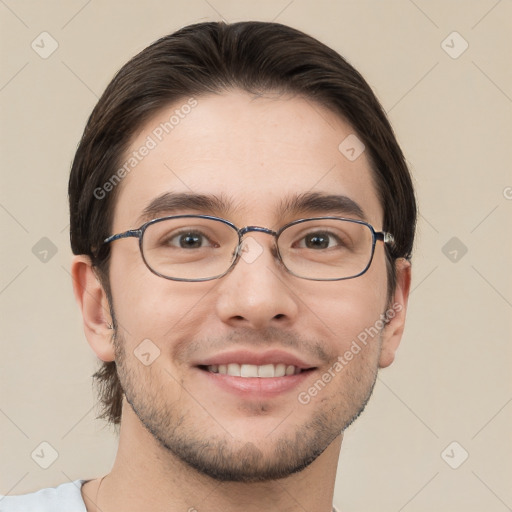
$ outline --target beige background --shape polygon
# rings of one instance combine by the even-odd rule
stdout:
[[[511,137],[512,80],[510,62],[512,6],[511,0],[261,1],[196,0],[188,2],[154,0],[143,2],[99,1],[39,2],[0,0],[2,63],[0,71],[0,103],[2,110],[0,221],[2,235],[0,286],[1,335],[0,462],[0,494],[18,494],[76,479],[100,476],[109,471],[116,452],[116,436],[96,419],[91,381],[97,362],[83,335],[80,316],[72,296],[69,268],[67,181],[71,159],[90,111],[114,73],[126,60],[157,38],[190,23],[207,20],[275,20],[306,31],[339,51],[363,73],[385,106],[414,174],[421,211],[408,325],[396,364],[381,373],[369,408],[345,436],[336,485],[336,503],[345,511],[465,511],[499,512],[512,509],[512,383],[511,378],[512,246],[510,242],[512,210]],[[30,45],[45,30],[59,43],[56,51],[44,60]],[[45,470],[30,457],[46,441],[58,452],[58,458]],[[465,449],[470,456],[457,470],[450,467],[460,461]],[[49,246],[48,238],[57,252],[41,260]]]

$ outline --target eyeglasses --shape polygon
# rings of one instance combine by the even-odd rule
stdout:
[[[179,215],[154,219],[144,224],[140,228],[113,235],[104,240],[104,245],[123,238],[133,237],[138,238],[142,259],[150,271],[163,278],[178,281],[206,281],[223,277],[235,266],[241,257],[251,263],[247,251],[251,244],[243,238],[247,233],[256,232],[266,233],[275,237],[275,256],[290,274],[303,279],[323,281],[343,280],[357,277],[365,273],[371,265],[377,241],[393,245],[395,240],[389,232],[376,232],[370,224],[362,221],[337,217],[321,217],[296,220],[285,225],[277,231],[262,227],[250,226],[239,228],[227,220],[207,215]],[[254,249],[262,250],[260,245],[253,240]]]

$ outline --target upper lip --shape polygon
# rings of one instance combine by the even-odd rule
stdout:
[[[232,363],[257,365],[258,366],[269,364],[277,364],[281,363],[287,365],[292,365],[301,369],[307,369],[314,368],[316,365],[310,364],[299,357],[288,352],[277,349],[273,349],[265,352],[253,352],[246,350],[239,350],[226,352],[218,354],[197,362],[194,366],[203,366],[220,365]]]

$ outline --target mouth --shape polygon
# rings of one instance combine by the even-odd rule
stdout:
[[[263,353],[256,353],[248,351],[239,351],[220,354],[203,361],[198,361],[194,366],[207,378],[208,386],[218,386],[225,391],[236,394],[244,399],[251,398],[269,398],[288,391],[292,391],[297,388],[319,368],[290,353],[278,350],[273,350]]]
[[[198,368],[211,373],[236,377],[247,378],[260,378],[265,379],[269,378],[284,377],[295,375],[312,370],[316,368],[301,368],[297,366],[280,363],[275,364],[273,363],[261,365],[234,363],[226,364],[199,365]]]

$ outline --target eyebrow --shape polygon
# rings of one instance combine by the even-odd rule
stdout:
[[[164,216],[191,210],[200,213],[228,218],[241,208],[236,206],[233,201],[222,195],[210,195],[191,193],[178,193],[166,192],[152,200],[144,209],[138,219],[137,223],[144,223],[150,220]],[[359,204],[347,196],[312,192],[308,192],[282,199],[277,208],[277,214],[279,218],[295,216],[307,214],[312,215],[337,215],[355,217],[366,222],[366,217],[362,208]]]
[[[279,210],[281,216],[287,216],[307,214],[339,215],[343,216],[356,217],[361,220],[366,221],[367,219],[362,207],[352,199],[344,195],[326,194],[315,192],[309,192],[282,200],[280,205]]]
[[[233,203],[223,196],[198,194],[194,193],[178,193],[166,192],[152,200],[143,210],[137,221],[143,223],[158,217],[170,214],[183,212],[183,210],[191,210],[211,215],[220,216],[226,216],[235,209]]]

